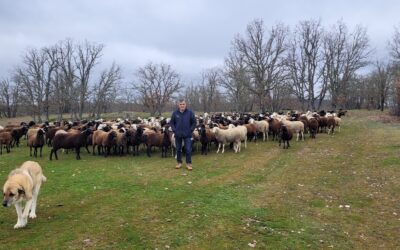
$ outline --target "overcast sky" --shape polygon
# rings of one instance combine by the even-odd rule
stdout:
[[[292,29],[300,21],[310,19],[320,19],[324,27],[329,27],[341,19],[351,28],[360,23],[366,28],[373,47],[376,51],[373,58],[386,59],[387,41],[393,36],[394,28],[400,24],[400,1],[337,0],[333,1],[309,0],[282,0],[278,1],[234,0],[145,0],[141,1],[115,0],[24,0],[0,0],[0,78],[7,77],[14,66],[20,64],[22,54],[30,47],[38,48],[51,45],[70,37],[76,42],[87,40],[91,42],[103,43],[105,47],[100,68],[109,67],[113,61],[122,66],[125,79],[133,78],[134,69],[151,61],[169,63],[180,73],[185,81],[189,81],[199,75],[202,70],[221,65],[231,46],[231,42],[236,34],[243,34],[247,25],[255,19],[263,19],[266,26],[270,27],[278,22],[286,24]]]

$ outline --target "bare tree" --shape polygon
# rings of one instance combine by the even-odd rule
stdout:
[[[57,45],[57,68],[55,74],[53,78],[53,90],[54,88],[53,96],[56,107],[57,112],[58,120],[63,120],[63,113],[70,112],[72,115],[73,110],[77,110],[78,97],[75,93],[74,88],[76,82],[77,82],[75,61],[74,60],[74,55],[75,51],[73,42],[70,38],[63,41],[60,41]]]
[[[210,69],[204,70],[201,75],[201,86],[200,91],[203,101],[202,100],[203,106],[203,110],[206,112],[214,111],[215,112],[217,108],[218,87],[220,75],[220,69],[216,68],[212,68]]]
[[[37,116],[39,122],[41,123],[43,111],[45,114],[47,120],[49,118],[48,103],[50,92],[50,84],[56,65],[54,58],[50,57],[48,52],[44,48],[39,50],[35,49],[29,49],[23,58],[23,63],[24,67],[17,67],[15,73],[15,79],[17,83],[21,84],[21,89],[27,99],[30,103],[33,109],[32,115],[35,120]]]
[[[389,93],[390,87],[391,81],[392,83],[391,73],[391,69],[389,65],[381,61],[377,61],[374,65],[375,69],[372,73],[372,77],[374,81],[376,87],[378,99],[378,108],[382,111],[384,110],[385,104]]]
[[[195,85],[193,83],[186,87],[184,97],[185,95],[185,99],[193,110],[202,110],[203,106],[202,103],[202,99],[200,94],[201,90],[199,85]]]
[[[4,110],[3,112],[5,117],[9,118],[14,117],[16,117],[17,112],[19,103],[19,85],[17,84],[12,84],[9,79],[3,79],[0,83],[0,99],[3,106],[4,104]]]
[[[134,84],[134,88],[138,93],[141,99],[142,103],[149,111],[151,115],[157,114],[161,114],[165,105],[169,102],[173,94],[175,94],[182,86],[180,80],[180,76],[173,70],[171,65],[162,63],[156,64],[151,62],[146,65],[138,69],[136,73],[137,80]]]
[[[76,50],[76,54],[74,58],[75,62],[75,66],[77,71],[78,84],[76,90],[77,94],[79,98],[78,105],[78,118],[82,119],[83,112],[85,107],[85,102],[87,101],[89,86],[89,82],[92,70],[99,61],[104,45],[100,44],[89,43],[87,40],[84,44],[77,45]]]
[[[394,33],[391,40],[388,42],[388,46],[391,57],[396,63],[400,63],[400,34],[399,27],[395,27]]]
[[[346,25],[340,20],[337,25],[333,27],[331,32],[326,33],[324,40],[324,80],[327,84],[331,97],[331,103],[334,108],[338,105],[345,105],[348,92],[348,85],[351,80],[355,78],[356,71],[368,64],[367,60],[371,52],[369,49],[369,39],[366,32],[366,29],[358,25],[353,32],[349,33]]]
[[[316,105],[316,101],[320,99],[320,104],[325,96],[326,88],[323,81],[321,81],[322,71],[321,49],[323,34],[323,30],[320,21],[309,20],[307,21],[301,21],[296,27],[293,39],[291,40],[288,52],[288,58],[287,60],[290,78],[293,87],[293,91],[302,105],[302,110],[309,109],[315,110],[320,107]]]
[[[116,97],[116,90],[122,78],[121,73],[120,67],[113,63],[109,70],[104,70],[101,74],[99,82],[93,86],[92,92],[93,98],[93,109],[92,116],[96,118],[100,118],[102,112],[105,112],[110,103],[114,101]]]
[[[245,37],[237,36],[234,40],[234,49],[243,55],[246,65],[246,67],[251,76],[251,80],[248,84],[249,90],[257,97],[259,106],[262,111],[265,111],[267,103],[271,103],[270,91],[274,89],[276,85],[284,79],[285,75],[284,59],[283,56],[286,48],[285,43],[288,32],[288,29],[284,26],[279,24],[272,28],[267,34],[262,20],[255,20],[247,26]]]
[[[242,112],[251,111],[253,107],[253,99],[251,94],[248,88],[248,84],[250,81],[250,75],[247,73],[246,66],[243,55],[234,50],[229,53],[229,55],[225,60],[225,64],[224,69],[221,76],[221,85],[225,88],[230,102],[234,104],[234,110],[238,112]]]

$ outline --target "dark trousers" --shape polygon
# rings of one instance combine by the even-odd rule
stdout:
[[[192,143],[191,137],[187,138],[177,137],[175,138],[176,142],[177,160],[178,163],[182,163],[182,142],[184,142],[185,153],[186,157],[186,162],[187,164],[191,164],[192,163],[191,161]]]

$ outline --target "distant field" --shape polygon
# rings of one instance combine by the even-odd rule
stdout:
[[[275,141],[248,143],[248,147],[237,154],[228,149],[223,155],[215,153],[214,148],[206,157],[194,152],[192,173],[184,169],[174,170],[175,162],[173,158],[162,159],[159,150],[149,159],[143,150],[140,156],[114,156],[107,158],[82,153],[80,161],[75,160],[75,154],[59,154],[59,161],[49,161],[49,148],[44,149],[44,158],[38,159],[48,180],[42,187],[39,199],[36,220],[29,219],[27,228],[14,231],[13,226],[16,222],[16,213],[14,207],[0,209],[0,245],[2,249],[234,249],[321,249],[400,249],[400,123],[383,121],[378,111],[351,111],[343,119],[342,129],[333,136],[318,133],[316,141],[307,138],[305,142],[292,142],[290,150],[280,149]],[[23,140],[21,148],[13,148],[11,153],[0,155],[0,179],[4,182],[9,172],[24,161],[32,159]]]

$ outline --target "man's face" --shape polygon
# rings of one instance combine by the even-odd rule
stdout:
[[[184,102],[180,102],[179,105],[179,109],[182,113],[186,108],[186,103]]]

